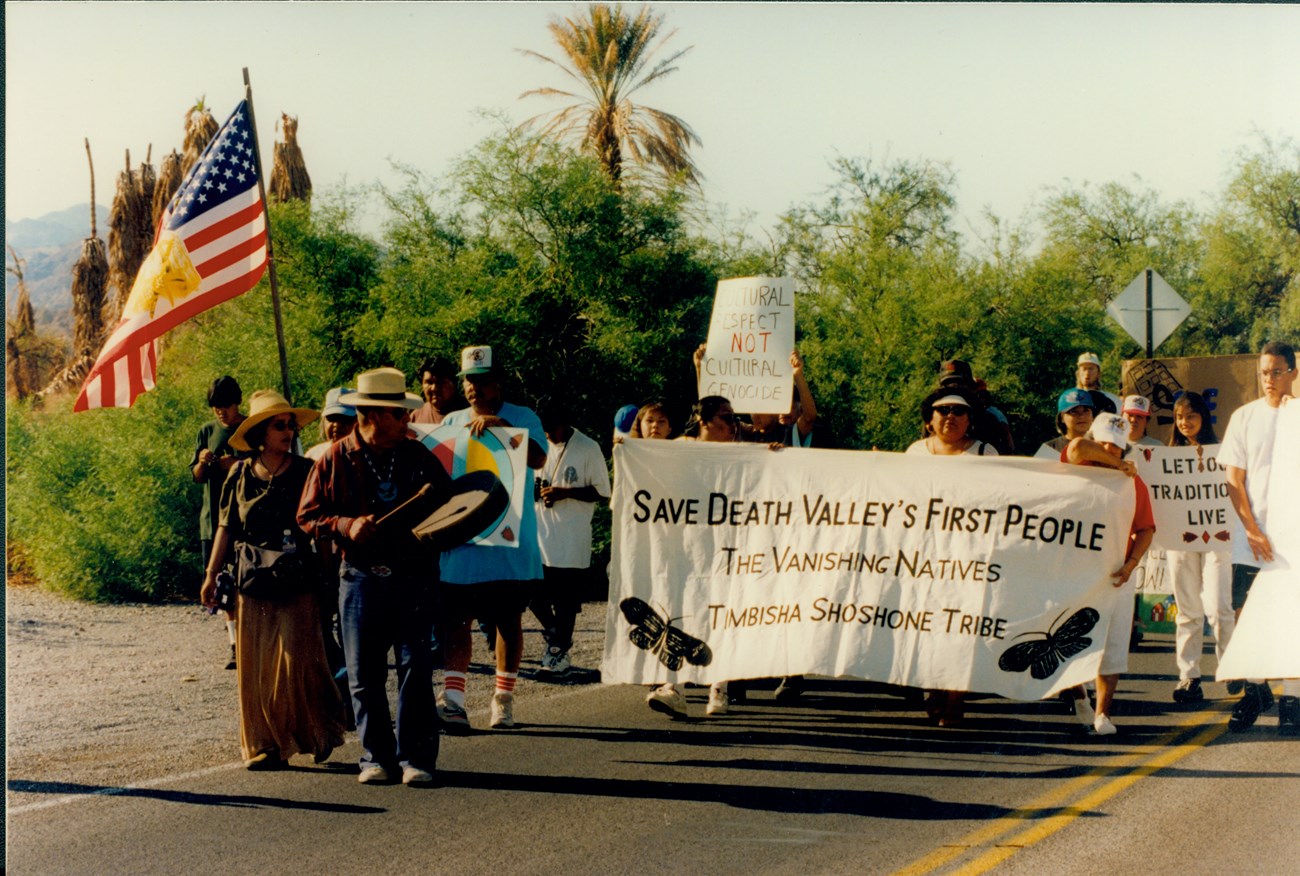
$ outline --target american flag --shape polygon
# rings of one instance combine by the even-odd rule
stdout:
[[[192,317],[251,289],[260,279],[267,265],[267,234],[264,209],[257,178],[256,146],[247,101],[240,103],[187,174],[161,218],[153,250],[140,268],[120,321],[97,358],[74,405],[74,411],[103,407],[129,407],[139,394],[155,387],[157,338]]]

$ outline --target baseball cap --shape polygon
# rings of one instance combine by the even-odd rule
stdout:
[[[1113,444],[1122,449],[1126,448],[1128,444],[1129,425],[1121,415],[1107,413],[1097,417],[1089,431],[1090,435],[1094,441]]]
[[[356,419],[356,411],[353,406],[340,403],[339,399],[341,395],[355,391],[348,387],[336,387],[326,391],[325,402],[322,412],[322,417],[343,416]]]
[[[1087,390],[1072,388],[1062,392],[1058,399],[1058,413],[1062,413],[1076,407],[1082,406],[1096,411],[1092,395]]]
[[[1101,368],[1101,362],[1099,358],[1095,353],[1089,352],[1080,353],[1076,365],[1091,364]]]
[[[1122,412],[1128,414],[1134,414],[1149,417],[1151,416],[1150,409],[1151,403],[1146,397],[1139,395],[1131,395],[1124,398],[1122,406]]]
[[[492,348],[488,346],[471,346],[463,349],[461,356],[461,368],[457,376],[484,374],[492,372],[495,368]]]

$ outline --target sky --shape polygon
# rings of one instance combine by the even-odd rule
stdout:
[[[1300,140],[1300,5],[905,4],[653,4],[676,32],[666,49],[692,47],[675,73],[637,93],[642,103],[682,116],[703,140],[695,154],[709,203],[751,218],[758,235],[794,204],[816,200],[835,179],[829,165],[836,157],[947,162],[956,176],[960,231],[978,236],[986,209],[1012,222],[1028,218],[1054,188],[1115,182],[1152,188],[1165,199],[1207,204],[1222,190],[1240,152],[1260,149],[1262,138]],[[127,148],[135,165],[152,143],[154,159],[181,144],[183,112],[203,96],[220,123],[243,96],[242,67],[250,70],[264,163],[269,167],[275,121],[282,110],[300,118],[299,141],[317,191],[399,181],[393,161],[436,175],[502,125],[482,112],[501,111],[514,123],[561,104],[538,98],[518,99],[529,87],[566,85],[563,73],[516,50],[554,54],[546,22],[583,10],[571,3],[6,3],[5,206],[8,220],[33,217],[86,202],[89,188],[83,138],[89,137],[97,166],[97,202],[107,205]],[[379,230],[378,208],[362,214],[363,231]]]

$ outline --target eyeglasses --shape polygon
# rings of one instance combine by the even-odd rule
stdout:
[[[933,408],[934,412],[942,416],[949,416],[956,417],[969,415],[969,407],[958,405],[941,405]]]
[[[279,431],[298,431],[299,427],[295,419],[291,419],[287,421],[274,421],[269,424],[269,428]]]
[[[1258,375],[1265,380],[1271,379],[1276,380],[1294,371],[1296,368],[1288,368],[1286,369],[1281,369],[1261,370]]]

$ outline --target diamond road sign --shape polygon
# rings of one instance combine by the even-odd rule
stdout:
[[[1148,269],[1137,276],[1107,307],[1107,311],[1136,342],[1153,351],[1176,330],[1192,311],[1190,305],[1154,270]],[[1148,308],[1150,312],[1150,337],[1148,340]],[[1150,302],[1148,303],[1148,273],[1150,277]]]

